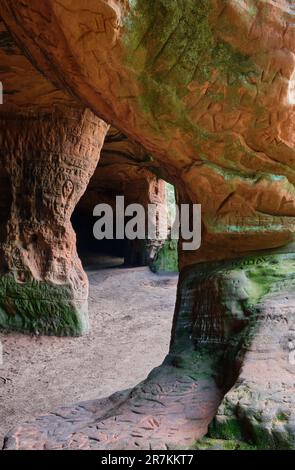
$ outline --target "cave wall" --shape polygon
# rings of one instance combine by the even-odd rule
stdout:
[[[3,88],[3,102],[0,106],[0,192],[1,196],[0,211],[0,325],[2,329],[41,334],[68,335],[78,335],[88,331],[88,281],[76,251],[76,237],[71,225],[70,219],[75,206],[85,190],[98,162],[102,145],[109,126],[39,72],[21,50],[22,42],[15,40],[3,22],[1,4],[0,15],[0,54],[1,68],[0,77]]]
[[[88,330],[87,308],[88,288],[88,281],[76,252],[76,237],[69,220],[74,208],[84,191],[99,159],[100,151],[108,126],[88,111],[68,111],[66,116],[56,112],[25,116],[15,115],[1,116],[0,155],[4,185],[0,187],[3,194],[3,201],[7,203],[1,212],[1,231],[2,237],[0,249],[1,269],[0,292],[0,328],[17,331],[62,335],[73,335],[80,334]]]

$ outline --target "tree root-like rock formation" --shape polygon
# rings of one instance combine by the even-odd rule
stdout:
[[[1,161],[5,183],[13,187],[10,215],[4,210],[7,226],[1,223],[1,264],[3,271],[0,290],[1,316],[4,325],[45,332],[74,333],[66,320],[71,302],[71,323],[78,309],[76,300],[84,302],[86,281],[76,257],[69,216],[94,170],[107,126],[102,119],[142,145],[151,156],[153,171],[176,186],[179,203],[202,204],[202,244],[200,250],[179,252],[181,273],[170,352],[166,361],[135,389],[99,402],[68,408],[12,431],[5,443],[6,448],[153,448],[190,446],[207,432],[207,426],[213,419],[204,447],[252,445],[263,448],[295,448],[294,409],[294,291],[295,141],[295,10],[290,0],[136,0],[58,0],[1,0],[0,55],[5,66],[0,70],[6,98],[0,112],[6,123],[1,130]],[[48,111],[78,117],[76,128],[71,120],[68,131],[63,117],[55,132],[41,119]],[[58,306],[44,315],[38,303],[25,300],[28,292],[38,300],[47,290]],[[91,122],[81,129],[81,117],[86,112]],[[55,295],[56,286],[62,287],[62,299]],[[36,129],[31,126],[32,115],[37,117]],[[36,164],[44,161],[43,171]]]

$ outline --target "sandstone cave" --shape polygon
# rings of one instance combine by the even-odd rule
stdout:
[[[106,136],[97,167],[89,183],[85,192],[75,208],[71,220],[77,239],[77,250],[81,260],[96,267],[109,265],[148,266],[154,271],[161,272],[178,272],[177,259],[177,242],[169,239],[169,235],[175,214],[176,201],[174,187],[157,176],[151,157],[142,147],[129,139],[117,130],[112,127]],[[145,228],[147,233],[148,225],[148,206],[151,204],[155,206],[154,222],[157,238],[146,237],[142,239],[129,240],[126,236],[121,238],[116,237],[116,213],[118,209],[123,213],[126,206],[139,203],[145,210]],[[108,204],[113,210],[113,228],[111,232],[112,238],[96,239],[93,233],[94,219],[93,211],[97,203]],[[167,236],[159,237],[159,227],[167,223]],[[125,197],[120,207],[116,207],[116,197]],[[124,216],[124,228],[131,217]]]
[[[0,345],[1,437],[4,450],[163,450],[172,449],[223,450],[295,450],[294,374],[295,370],[294,244],[295,212],[295,118],[294,99],[295,67],[295,9],[293,0],[0,0]],[[186,205],[192,215],[195,205],[201,206],[201,245],[196,249],[185,249],[185,237],[160,239],[95,240],[93,236],[93,208],[99,202],[114,207],[117,196],[124,196],[128,204],[141,204],[145,218],[148,204],[163,205],[168,212]],[[157,215],[154,226],[160,227],[163,219]]]

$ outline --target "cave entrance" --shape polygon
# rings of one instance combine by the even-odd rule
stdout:
[[[77,247],[78,253],[86,269],[92,266],[98,268],[126,266],[131,267],[150,266],[159,250],[163,245],[165,240],[158,239],[162,224],[168,223],[173,213],[173,205],[168,205],[167,196],[171,197],[171,185],[167,185],[164,181],[159,179],[152,174],[147,175],[148,177],[140,178],[129,183],[112,179],[102,179],[98,168],[85,193],[73,213],[72,222],[77,238]],[[126,237],[118,240],[115,235],[116,231],[117,209],[116,201],[118,196],[124,197],[124,206],[126,207],[132,204],[139,204],[144,209],[146,228],[148,223],[148,206],[153,204],[155,208],[154,224],[157,237],[153,239],[148,238],[131,240]],[[93,209],[98,204],[106,204],[113,209],[113,239],[96,239],[93,233],[93,228],[97,218],[93,216]],[[133,216],[124,216],[124,233],[126,225],[131,221]],[[123,217],[124,209],[119,215]]]
[[[77,205],[72,216],[72,222],[77,238],[77,250],[85,269],[127,266],[132,267],[150,266],[153,271],[171,271],[171,255],[174,250],[172,265],[176,267],[173,271],[177,271],[177,243],[165,245],[165,240],[159,237],[162,227],[168,224],[168,231],[175,218],[176,206],[174,186],[157,177],[153,168],[151,158],[142,147],[131,141],[115,129],[111,128],[106,138],[99,163],[90,181],[86,191]],[[116,233],[117,208],[117,196],[124,197],[124,208],[120,210],[121,220],[126,207],[135,204],[140,205],[143,209],[146,230],[150,219],[149,214],[149,208],[151,204],[155,209],[153,220],[156,235],[153,239],[148,236],[144,239],[119,239],[115,236],[111,239],[97,240],[93,233],[94,224],[98,218],[93,215],[94,208],[99,204],[107,204],[113,211],[113,227],[112,234]],[[133,218],[125,216],[124,221],[125,225]],[[155,258],[156,264],[152,264]],[[160,253],[163,247],[164,252]]]
[[[126,243],[125,240],[119,240],[115,239],[111,240],[96,240],[93,234],[93,228],[95,220],[93,216],[93,208],[97,204],[91,205],[91,190],[87,190],[77,207],[76,207],[72,217],[72,223],[77,239],[77,251],[83,265],[86,270],[101,269],[112,267],[119,267],[125,264]]]

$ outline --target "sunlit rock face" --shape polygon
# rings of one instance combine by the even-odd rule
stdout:
[[[1,72],[13,113],[17,109],[79,108],[88,107],[97,115],[143,146],[153,157],[158,173],[175,185],[180,203],[200,203],[202,207],[202,245],[198,251],[180,251],[181,272],[170,353],[162,366],[151,373],[147,380],[132,391],[83,407],[79,432],[73,423],[74,408],[67,408],[55,417],[50,416],[12,432],[6,444],[7,448],[154,448],[189,447],[206,432],[209,423],[217,412],[208,440],[201,445],[240,448],[245,445],[267,448],[294,448],[294,328],[294,268],[293,241],[295,208],[294,187],[294,130],[295,12],[293,2],[286,0],[121,0],[47,0],[1,0],[1,15],[10,33],[1,36],[5,67]],[[7,42],[8,35],[21,46],[15,64],[22,65],[23,74],[32,84],[25,93],[19,80],[13,89],[11,61],[12,42]],[[92,418],[97,424],[95,434],[88,424]]]

